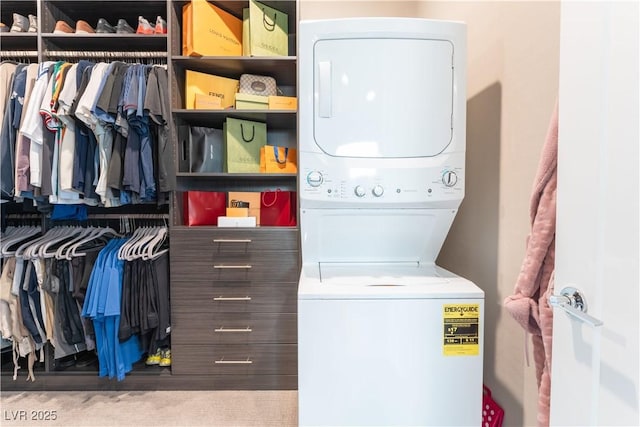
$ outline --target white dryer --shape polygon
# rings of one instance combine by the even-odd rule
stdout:
[[[394,425],[474,426],[481,425],[484,293],[476,285],[435,265],[435,261],[464,195],[466,79],[466,29],[462,23],[403,18],[354,18],[301,22],[299,32],[299,186],[302,265],[298,295],[299,424],[305,425],[340,426],[352,425]]]

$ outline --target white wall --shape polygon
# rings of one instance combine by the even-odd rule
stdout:
[[[524,333],[502,308],[502,300],[512,292],[524,254],[525,242],[529,229],[529,198],[540,152],[558,90],[559,38],[560,5],[558,1],[549,2],[473,1],[364,1],[300,0],[300,19],[364,16],[408,16],[465,21],[468,27],[468,59],[467,194],[438,262],[445,267],[478,283],[486,292],[485,383],[493,390],[494,398],[502,404],[506,413],[505,426],[535,425],[537,394],[532,358],[530,367],[526,366],[524,354]]]

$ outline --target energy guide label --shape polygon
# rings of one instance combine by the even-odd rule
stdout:
[[[480,308],[479,304],[445,304],[443,307],[443,354],[446,356],[470,356],[479,354],[479,330]]]

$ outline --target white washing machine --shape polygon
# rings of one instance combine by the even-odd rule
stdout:
[[[300,22],[299,39],[299,186],[302,265],[298,296],[299,421],[301,425],[344,426],[348,425],[481,426],[484,293],[476,285],[435,265],[435,261],[464,195],[466,81],[466,29],[462,23],[403,18],[353,18]]]

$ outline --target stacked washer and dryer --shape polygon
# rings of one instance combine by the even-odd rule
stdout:
[[[299,186],[302,265],[298,295],[299,424],[304,425],[343,426],[350,425],[481,426],[484,292],[472,283],[434,264],[464,195],[466,103],[466,27],[461,23],[405,18],[352,18],[301,22],[299,32]]]

